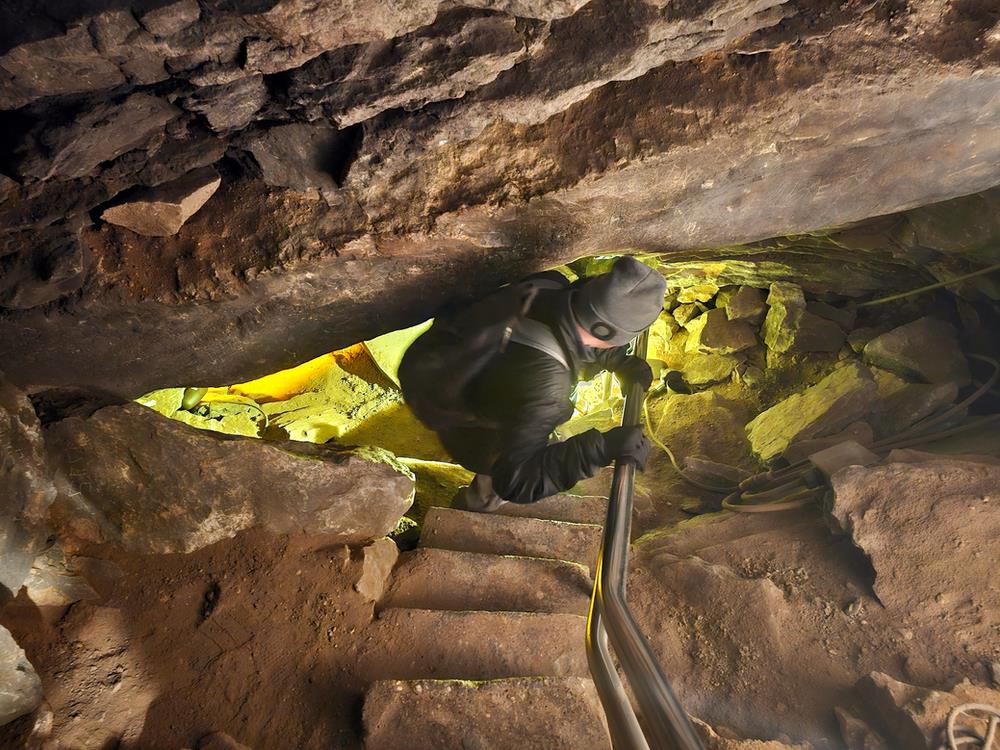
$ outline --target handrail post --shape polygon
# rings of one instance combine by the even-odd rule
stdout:
[[[631,462],[616,462],[599,560],[596,569],[587,636],[588,659],[609,723],[615,750],[703,750],[703,746],[626,603],[625,593],[633,500],[635,465]],[[646,737],[636,739],[637,719],[613,666],[604,636],[603,618],[607,620],[607,633],[634,692],[646,726]],[[644,394],[639,384],[633,384],[626,396],[622,423],[626,426],[639,425]],[[648,332],[642,332],[636,342],[636,355],[645,358]]]

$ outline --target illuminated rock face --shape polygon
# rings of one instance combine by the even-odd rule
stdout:
[[[53,457],[76,491],[57,500],[51,513],[62,537],[78,544],[110,542],[131,551],[147,553],[190,552],[254,526],[263,526],[276,533],[307,533],[333,542],[356,543],[380,537],[392,530],[412,501],[413,481],[407,470],[386,452],[375,448],[352,451],[304,443],[263,441],[199,430],[165,417],[141,405],[131,404],[101,408],[88,417],[70,417],[47,426],[46,440]]]
[[[863,418],[873,409],[877,396],[877,389],[871,374],[863,364],[852,362],[838,369],[815,385],[777,404],[759,415],[747,425],[747,433],[755,453],[763,460],[770,460],[782,454],[793,442],[834,433]]]
[[[430,316],[440,304],[574,257],[621,249],[673,254],[813,230],[981,191],[1000,183],[1000,81],[996,43],[968,3],[918,0],[891,14],[858,7],[800,7],[777,0],[718,0],[687,4],[608,0],[551,2],[484,0],[460,9],[432,0],[401,4],[261,0],[250,5],[180,0],[151,10],[90,3],[50,16],[13,6],[0,10],[0,97],[6,133],[0,177],[0,360],[18,384],[87,383],[134,396],[174,382],[227,383],[267,373]],[[136,189],[154,188],[210,164],[222,173],[222,186],[174,236],[151,239],[99,220],[101,213]],[[854,281],[849,250],[818,259]],[[881,285],[900,283],[891,263],[923,264],[924,257],[887,258]]]

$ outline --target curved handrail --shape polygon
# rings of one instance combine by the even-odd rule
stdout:
[[[587,652],[591,672],[607,717],[615,750],[704,750],[703,745],[664,674],[645,637],[639,628],[626,602],[625,590],[633,501],[635,463],[616,461],[602,543],[596,568],[587,632]],[[640,423],[644,394],[639,384],[633,384],[626,395],[622,425],[633,426]],[[609,636],[644,720],[645,733],[640,726],[612,661],[608,646]],[[645,357],[648,334],[644,331],[636,340],[635,355]]]

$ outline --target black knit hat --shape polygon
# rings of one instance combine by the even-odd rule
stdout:
[[[661,274],[631,257],[625,256],[617,260],[610,271],[593,278],[574,291],[571,304],[574,315],[580,324],[598,339],[618,345],[624,345],[652,323],[658,316],[662,308],[667,282]]]

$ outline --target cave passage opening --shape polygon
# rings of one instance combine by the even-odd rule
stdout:
[[[644,409],[647,431],[685,487],[677,498],[654,503],[637,526],[637,536],[670,525],[690,514],[717,509],[720,497],[749,475],[800,464],[809,454],[850,439],[863,446],[942,444],[940,450],[997,453],[996,425],[989,421],[955,430],[964,418],[993,414],[1000,406],[992,377],[999,290],[995,247],[1000,228],[981,210],[999,199],[997,190],[835,229],[677,255],[632,253],[667,277],[668,289],[662,313],[650,328],[649,360],[655,378]],[[429,507],[445,506],[473,474],[453,462],[434,434],[420,423],[403,401],[396,373],[404,350],[432,324],[430,320],[321,355],[298,366],[246,382],[220,387],[183,386],[156,390],[135,400],[165,415],[198,428],[263,439],[378,447],[391,452],[417,475],[416,502],[402,523],[412,540]],[[605,372],[573,390],[574,416],[554,434],[560,440],[592,428],[607,430],[619,422],[623,398],[615,375]],[[618,253],[585,257],[556,269],[572,281],[607,271]],[[659,496],[662,476],[639,478],[640,495]],[[607,489],[591,479],[574,491],[602,495]],[[800,501],[815,501],[822,492],[800,488]],[[706,402],[704,413],[686,406],[692,396]]]

